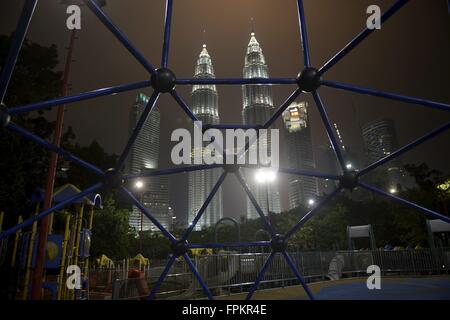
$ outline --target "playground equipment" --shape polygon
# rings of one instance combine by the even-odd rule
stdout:
[[[54,234],[54,213],[50,214],[49,226],[44,267],[46,272],[46,280],[43,285],[43,289],[48,289],[52,299],[61,299],[69,297],[75,293],[67,291],[65,286],[66,266],[71,265],[77,265],[81,268],[83,276],[87,279],[89,264],[90,239],[94,212],[94,207],[101,208],[101,197],[96,194],[79,199],[73,203],[73,213],[66,210],[57,213],[64,222],[57,230],[62,234]],[[24,232],[16,232],[11,260],[11,267],[20,269],[19,280],[21,291],[17,298],[25,300],[29,298],[30,290],[30,282],[32,271],[36,263],[37,245],[36,236],[38,231],[37,222],[33,222],[31,230]],[[56,190],[53,196],[53,203],[60,203],[82,191],[72,185],[67,184]],[[35,211],[34,215],[38,214],[40,206],[44,199],[42,190],[36,190],[31,199],[35,206]],[[89,214],[87,218],[83,218],[85,207],[89,207]],[[23,217],[19,216],[19,222]]]
[[[450,247],[450,224],[444,221],[438,220],[427,220],[427,228],[430,248],[437,248]],[[435,237],[435,233],[443,235],[441,238]]]
[[[119,190],[154,223],[171,244],[172,254],[157,283],[153,286],[149,298],[155,298],[157,292],[177,258],[183,257],[208,298],[213,300],[213,295],[203,280],[192,260],[187,253],[190,248],[221,248],[225,246],[240,247],[269,247],[271,251],[246,298],[251,299],[276,255],[282,255],[309,297],[313,299],[313,295],[292,259],[287,250],[287,241],[312,217],[327,203],[343,190],[351,190],[360,187],[422,212],[432,218],[450,222],[450,218],[437,212],[423,207],[361,181],[360,178],[373,170],[449,129],[449,122],[379,160],[358,172],[348,169],[318,90],[322,86],[404,102],[439,110],[450,111],[450,104],[431,101],[323,79],[327,72],[376,30],[367,27],[321,67],[317,68],[311,63],[303,0],[297,0],[297,5],[303,55],[304,69],[296,76],[289,78],[264,78],[244,79],[238,78],[216,79],[177,78],[174,72],[168,68],[173,0],[167,0],[166,6],[161,68],[156,69],[130,41],[127,37],[112,21],[95,0],[85,0],[86,4],[100,20],[148,72],[150,78],[140,82],[121,85],[11,108],[3,106],[0,112],[0,124],[6,128],[83,167],[99,176],[99,182],[76,195],[68,199],[1,233],[0,240],[7,237],[60,209],[102,188],[113,188]],[[311,93],[316,104],[341,170],[340,175],[285,168],[280,168],[278,172],[303,176],[309,176],[338,181],[338,187],[313,208],[284,235],[280,235],[268,221],[249,188],[240,170],[241,167],[256,168],[248,165],[198,165],[162,170],[156,170],[136,175],[127,175],[122,172],[127,157],[150,112],[161,94],[170,94],[192,120],[199,120],[175,89],[176,85],[244,85],[248,84],[289,84],[298,86],[294,91],[263,126],[252,126],[256,129],[268,128],[278,119],[286,108],[301,94]],[[115,167],[105,171],[42,139],[11,121],[11,117],[23,113],[127,91],[151,86],[154,91],[143,113]],[[125,186],[124,182],[143,176],[151,176],[212,169],[222,167],[223,172],[190,226],[181,237],[177,238],[162,225],[154,216]],[[271,241],[243,242],[228,244],[217,243],[211,244],[195,244],[188,241],[189,236],[202,216],[210,202],[228,174],[234,174],[249,197],[271,237]],[[3,101],[22,44],[38,0],[26,0],[22,14],[12,40],[12,44],[0,77],[0,100]],[[397,0],[382,16],[380,22],[384,23],[406,4],[409,0]],[[230,128],[241,129],[242,125],[219,125],[210,126],[217,129]],[[238,157],[242,157],[254,141],[239,152]]]
[[[349,250],[354,250],[358,248],[356,248],[354,239],[367,238],[369,239],[369,242],[371,250],[375,250],[376,248],[376,244],[372,226],[370,223],[369,225],[355,226],[347,226],[348,251]]]

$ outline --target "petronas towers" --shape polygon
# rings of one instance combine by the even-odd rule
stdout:
[[[246,85],[242,86],[243,94],[243,106],[242,115],[244,124],[262,125],[270,118],[274,111],[272,94],[270,85]],[[222,168],[210,170],[198,171],[189,174],[189,185],[188,222],[191,223],[205,201],[220,176]],[[192,89],[192,103],[193,113],[203,122],[203,126],[220,123],[218,108],[218,93],[215,85],[194,85]],[[248,169],[245,173],[248,184],[264,213],[271,212],[280,212],[280,200],[278,186],[274,183],[264,185],[255,183],[254,173]],[[269,78],[268,68],[261,48],[253,32],[247,48],[243,73],[243,78]],[[223,217],[222,189],[218,190],[196,227],[197,231],[213,225]],[[204,44],[195,67],[194,78],[215,78],[212,60]],[[247,202],[247,213],[239,213],[250,219],[258,218],[258,214],[250,202]],[[265,143],[270,144],[270,135]],[[194,149],[192,154],[197,154]]]

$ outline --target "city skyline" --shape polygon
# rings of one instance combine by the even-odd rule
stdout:
[[[271,75],[278,77],[295,76],[292,70],[301,70],[303,64],[298,54],[299,40],[290,41],[293,30],[298,30],[295,2],[280,6],[278,1],[260,0],[230,3],[226,5],[209,6],[207,1],[179,3],[175,6],[170,62],[179,77],[192,75],[193,62],[197,58],[204,28],[209,51],[213,53],[217,77],[239,77],[242,73],[242,57],[245,52],[251,27],[250,18],[254,17],[257,37],[264,45],[264,53],[270,63]],[[426,5],[416,2],[409,3],[402,12],[388,23],[366,43],[351,54],[351,58],[342,60],[343,64],[329,72],[329,80],[340,80],[365,86],[442,101],[449,101],[448,76],[437,71],[448,68],[450,49],[447,39],[448,14],[446,1],[437,1]],[[446,114],[397,102],[358,95],[354,95],[323,88],[320,93],[328,105],[331,120],[339,125],[347,146],[357,154],[363,154],[364,148],[356,118],[361,123],[388,116],[396,121],[399,142],[402,146],[443,123]],[[74,53],[75,62],[71,80],[73,94],[110,85],[141,80],[146,73],[107,31],[87,9],[83,8],[83,27],[78,34],[77,49]],[[76,104],[67,111],[65,125],[73,126],[79,142],[87,146],[95,136],[108,153],[119,153],[125,144],[128,136],[128,105],[138,92],[131,92]],[[327,60],[365,26],[367,1],[351,1],[338,5],[323,5],[319,2],[307,1],[304,7],[311,17],[307,22],[311,40],[312,62],[318,65]],[[114,18],[149,59],[155,60],[160,54],[160,47],[150,45],[150,41],[160,41],[160,31],[163,25],[160,13],[164,11],[164,2],[138,1],[126,10],[136,19],[122,19],[123,8],[120,2],[108,3],[104,10]],[[66,30],[56,27],[64,24],[67,17],[64,6],[50,2],[40,2],[26,38],[44,45],[56,44],[60,55],[60,61],[64,61],[68,35]],[[449,172],[450,168],[445,158],[435,155],[433,151],[443,149],[449,137],[448,133],[405,155],[403,163],[429,163],[430,167]],[[220,86],[221,104],[220,117],[223,123],[239,123],[241,119],[242,100],[239,88]],[[158,104],[161,111],[161,141],[168,141],[174,128],[191,125],[189,121],[167,98],[162,97]],[[174,180],[171,201],[177,214],[186,212],[188,183],[185,177],[170,177]],[[241,194],[223,192],[224,215],[238,217],[246,211],[246,198]],[[11,33],[21,9],[21,3],[0,3],[0,14],[8,13],[8,17],[0,20],[0,26],[4,34]],[[311,108],[310,116],[315,155],[320,153],[319,147],[329,145],[316,108]],[[273,86],[273,101],[278,106],[292,89],[288,86]],[[161,165],[171,167],[169,147],[161,150]],[[326,27],[339,23],[342,18],[347,22],[340,32],[325,32]],[[432,81],[420,84],[405,80],[405,79],[439,77],[440,81]],[[427,46],[417,46],[417,34],[428,33]],[[184,99],[189,100],[190,90],[179,86],[177,90]],[[416,63],[432,51],[435,57],[426,64]],[[324,170],[325,157],[317,156],[317,170]],[[233,191],[239,184],[227,179],[223,185]],[[398,52],[409,52],[405,57],[389,50],[392,46],[399,46]],[[287,190],[282,190],[282,204],[287,207]],[[379,3],[383,11],[390,5],[388,0]],[[410,17],[422,17],[416,23],[410,24]],[[95,77],[84,77],[88,72],[95,72]],[[307,96],[304,100],[313,106],[313,101]],[[396,70],[387,77],[386,70]],[[231,18],[235,22],[231,25],[226,24]],[[145,95],[151,95],[150,90],[144,90]],[[149,30],[144,37],[142,29]],[[404,41],[398,43],[398,36]],[[55,117],[50,111],[49,118]],[[108,121],[103,117],[108,113]]]

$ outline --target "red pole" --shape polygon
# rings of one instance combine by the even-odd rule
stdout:
[[[49,217],[47,216],[41,219],[37,252],[36,263],[33,275],[31,297],[33,300],[37,300],[41,299],[41,290],[43,278],[43,269],[45,261],[45,255],[48,233]],[[44,203],[44,210],[48,209],[52,206],[52,202],[58,158],[58,154],[52,152],[50,156],[50,164],[47,179]],[[69,77],[70,72],[74,46],[76,37],[76,29],[74,29],[71,34],[69,47],[68,50],[63,77],[62,96],[67,96],[68,93]],[[58,147],[60,144],[63,127],[64,113],[65,106],[63,105],[58,107],[57,114],[57,119],[55,125],[55,129],[53,143]]]

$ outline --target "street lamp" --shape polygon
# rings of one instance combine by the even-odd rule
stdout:
[[[255,179],[257,183],[266,185],[266,196],[267,214],[269,214],[269,205],[270,207],[269,200],[269,184],[274,182],[276,179],[276,172],[271,170],[264,169],[260,169],[256,172],[255,177]]]
[[[392,194],[396,194],[397,193],[397,189],[392,187],[393,188],[390,188],[389,192]]]
[[[311,199],[308,200],[308,203],[309,207],[310,207],[314,206],[315,202],[315,200],[311,198]]]
[[[138,189],[142,189],[144,186],[144,182],[141,180],[137,180],[135,183],[135,187]]]

